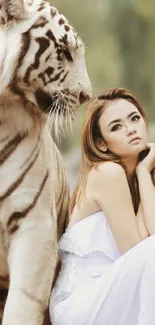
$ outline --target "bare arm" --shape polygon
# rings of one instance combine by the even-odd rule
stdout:
[[[136,168],[139,185],[139,188],[142,206],[144,214],[144,220],[149,233],[151,235],[155,234],[155,189],[153,184],[152,181],[150,173],[151,171],[155,166],[155,144],[153,143],[147,145],[151,148],[147,156],[137,165],[137,170]]]
[[[138,224],[138,228],[140,232],[142,238],[145,238],[149,236],[149,233],[146,226],[144,217],[144,213],[141,201],[140,203],[137,214],[136,219]]]
[[[118,248],[121,253],[124,253],[148,236],[147,230],[144,234],[139,226],[142,221],[142,211],[139,209],[139,218],[141,221],[137,220],[137,218],[134,212],[131,196],[128,184],[125,173],[123,169],[120,165],[111,162],[107,162],[100,165],[94,173],[93,190],[93,194],[94,198],[104,212],[106,216],[111,229]]]
[[[142,206],[144,213],[144,220],[149,233],[151,235],[155,234],[155,189],[153,184],[152,181],[150,173],[145,171],[146,170],[139,170],[137,173],[138,178],[140,195],[142,204]]]

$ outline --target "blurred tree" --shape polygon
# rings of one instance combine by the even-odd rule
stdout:
[[[144,105],[144,108],[150,120],[155,120],[155,111],[151,109],[153,108],[155,103],[155,91],[154,93],[155,85],[154,77],[155,71],[154,57],[155,49],[155,13],[152,15],[152,10],[155,5],[153,1],[149,0],[146,6],[146,2],[142,0],[124,2],[121,0],[117,0],[117,5],[115,0],[111,0],[111,8],[115,13],[112,25],[111,26],[111,32],[118,42],[120,57],[123,63],[122,76],[122,84],[132,90]]]
[[[120,86],[129,88],[140,100],[148,116],[149,120],[155,121],[155,111],[153,108],[155,105],[155,81],[154,77],[155,73],[154,55],[155,51],[155,2],[152,0],[128,0],[84,0],[54,0],[50,2],[59,9],[67,18],[81,36],[85,44],[86,50],[86,58],[89,75],[92,83],[93,91],[94,95],[103,88]],[[73,133],[67,132],[67,139],[63,138],[59,145],[62,151],[66,152],[79,144],[80,137],[79,135],[85,109],[85,104],[77,111],[77,119],[73,126]]]

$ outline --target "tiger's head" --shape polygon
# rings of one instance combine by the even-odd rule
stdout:
[[[20,97],[23,101],[27,101],[32,103],[44,113],[53,112],[57,112],[61,115],[73,114],[78,106],[88,100],[91,95],[91,86],[86,67],[85,60],[85,51],[83,43],[81,39],[76,32],[61,13],[47,2],[40,0],[0,0],[0,92],[0,96],[9,90],[13,98]]]

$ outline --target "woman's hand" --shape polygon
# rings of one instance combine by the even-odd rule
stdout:
[[[150,150],[147,155],[143,160],[139,162],[136,168],[137,173],[138,172],[142,170],[148,172],[146,173],[151,173],[151,172],[155,166],[155,143],[148,143],[147,145]]]

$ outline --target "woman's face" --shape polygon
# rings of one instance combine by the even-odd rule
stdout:
[[[146,146],[148,140],[147,137],[147,127],[145,122],[142,116],[139,112],[137,108],[131,103],[124,99],[118,99],[112,101],[108,103],[108,106],[104,110],[99,120],[99,124],[100,128],[106,147],[115,154],[121,158],[125,158],[129,156],[137,156]]]

